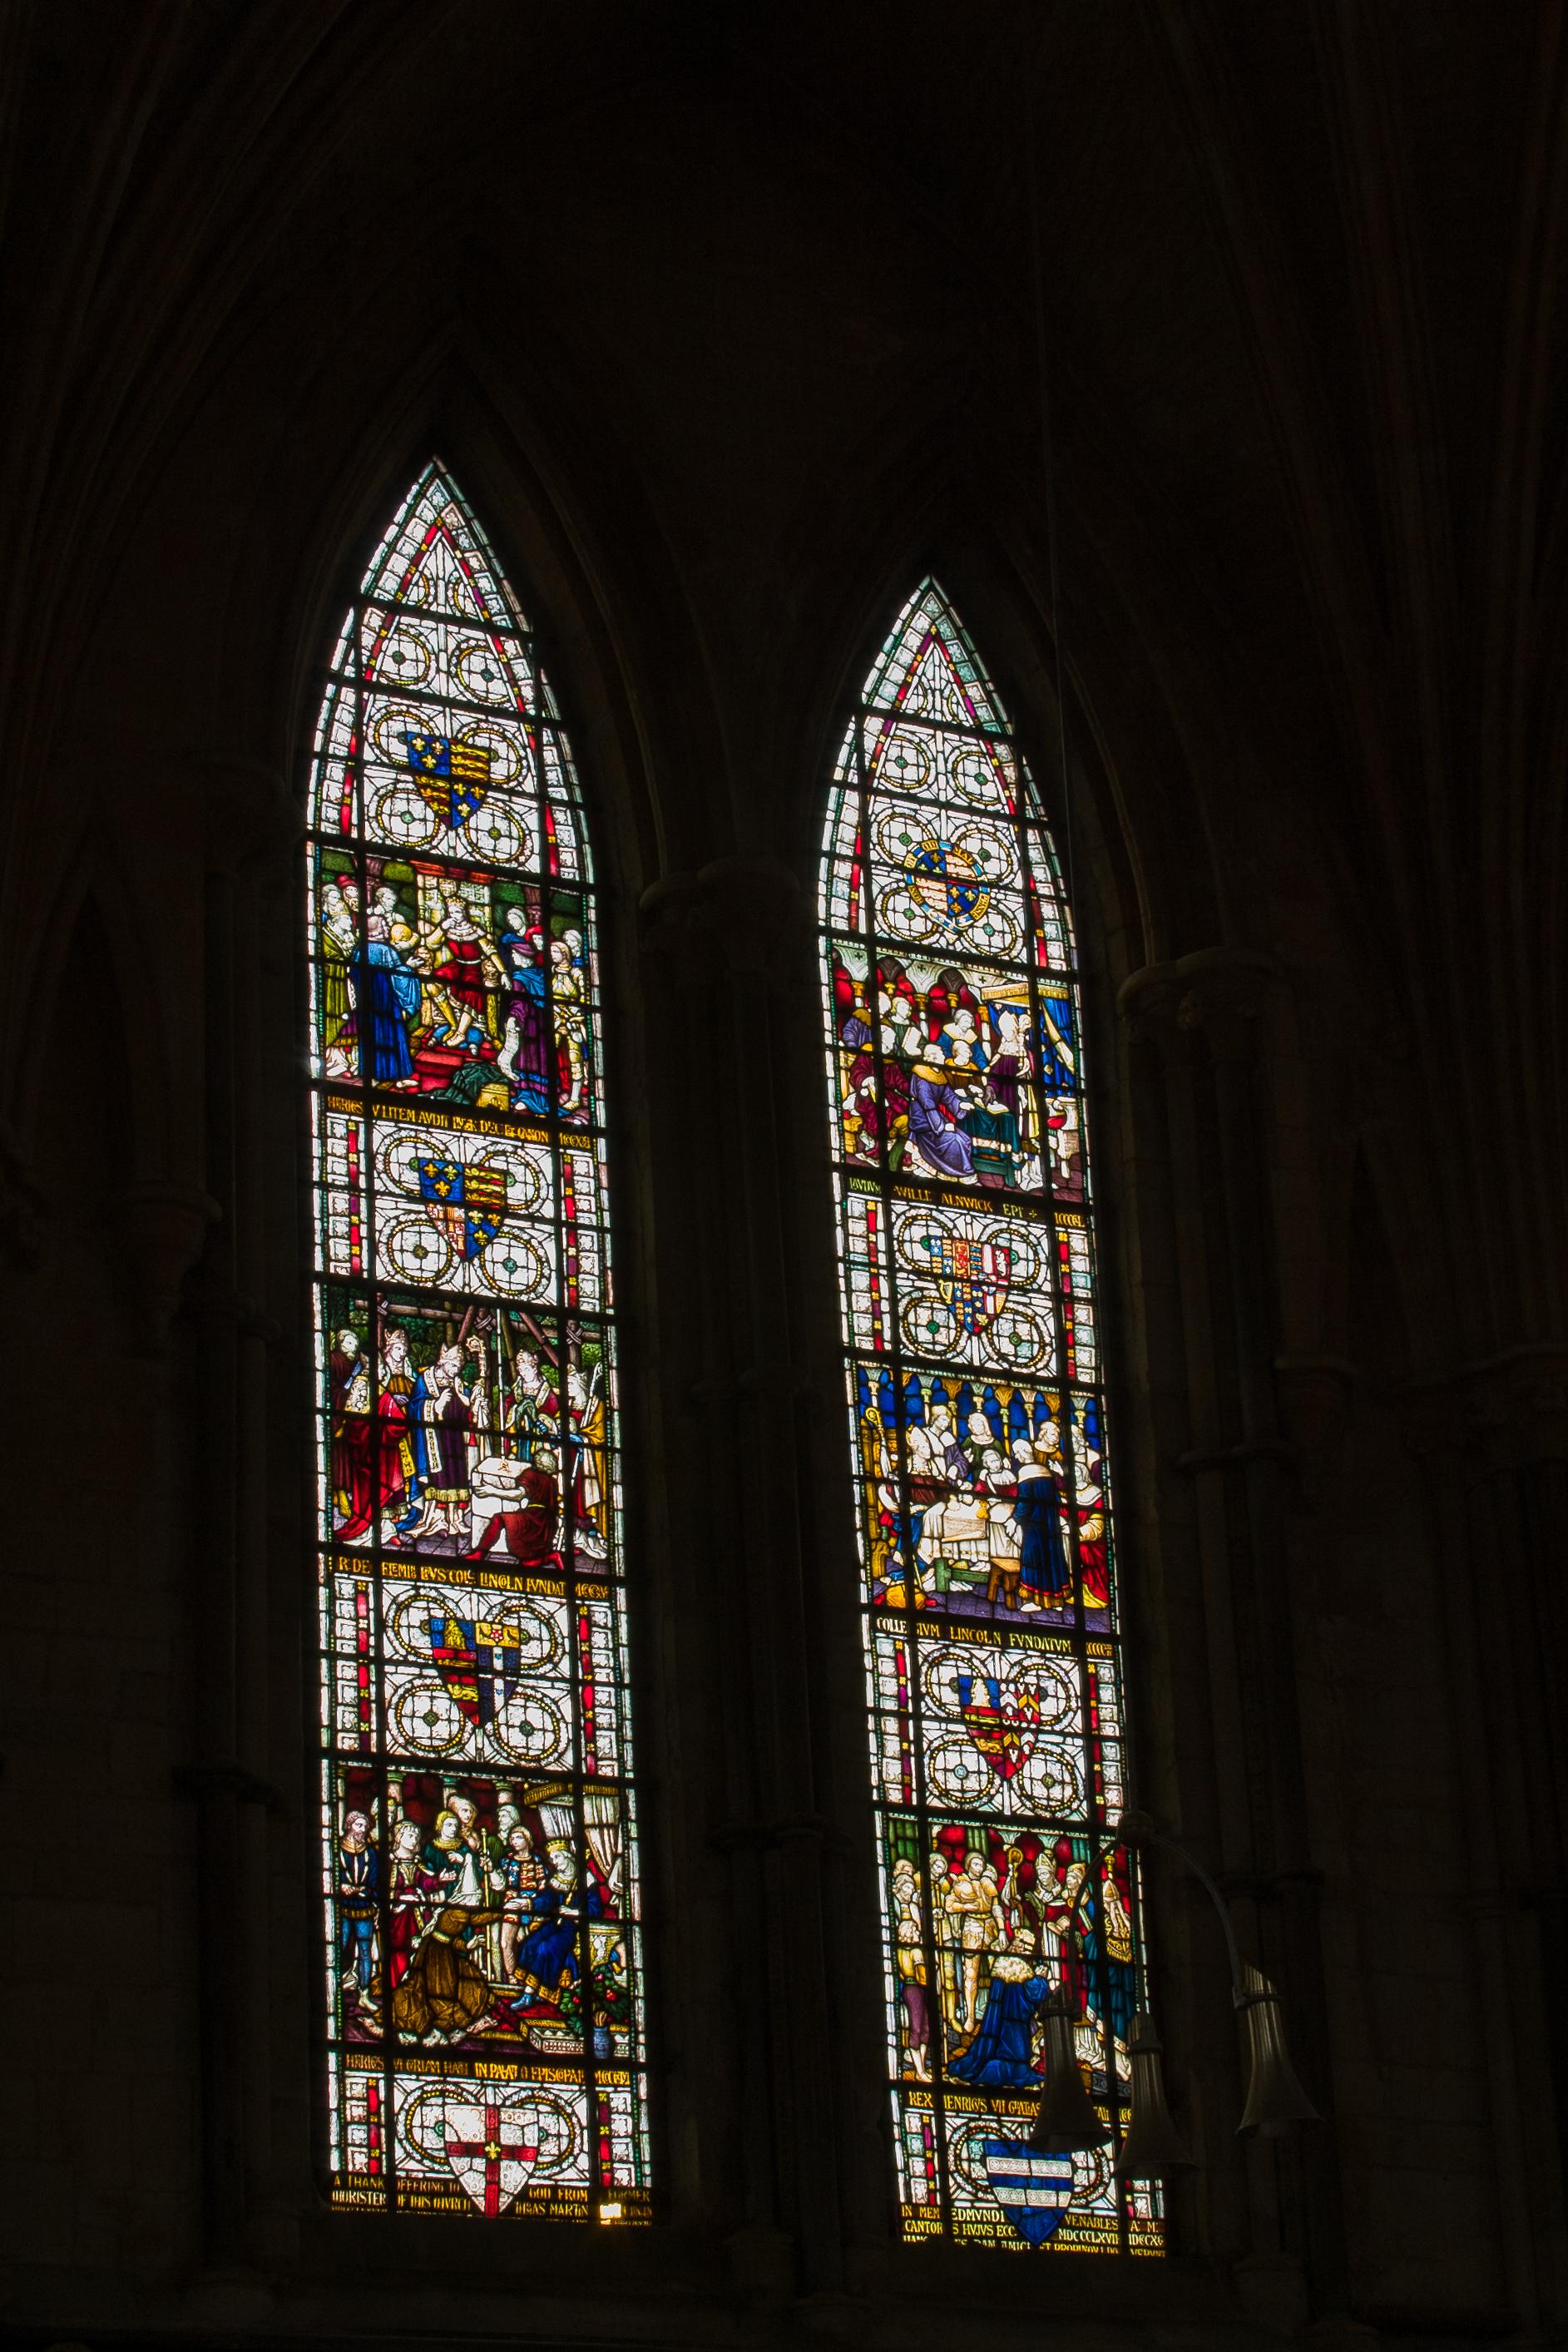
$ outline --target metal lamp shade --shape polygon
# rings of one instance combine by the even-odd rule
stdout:
[[[1150,2017],[1141,2011],[1131,2020],[1128,2043],[1131,2066],[1131,2113],[1128,2128],[1113,2168],[1119,2177],[1133,2179],[1155,2179],[1175,2170],[1194,2168],[1195,2163],[1169,2112],[1163,2075],[1163,2048]]]
[[[1039,2154],[1062,2154],[1100,2146],[1111,2137],[1110,2127],[1096,2112],[1085,2088],[1074,2050],[1073,2036],[1076,2012],[1068,1995],[1058,1993],[1042,2010],[1045,2084],[1036,2121],[1026,2145]]]
[[[1276,1989],[1256,1968],[1249,1965],[1242,1970],[1242,1990],[1235,1998],[1245,2017],[1249,2045],[1250,2074],[1248,2097],[1239,2132],[1270,2137],[1282,2137],[1293,2124],[1322,2120],[1299,2083],[1291,2065],[1283,2032],[1282,2003]]]

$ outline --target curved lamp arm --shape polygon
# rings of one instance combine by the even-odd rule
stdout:
[[[1205,1888],[1218,1916],[1224,1933],[1231,1977],[1233,2001],[1238,2008],[1247,2006],[1255,1997],[1247,1990],[1244,1971],[1228,1905],[1212,1877],[1184,1844],[1150,1826],[1146,1829],[1136,1828],[1124,1842],[1134,1844],[1144,1843],[1162,1848],[1179,1857]]]
[[[1064,1943],[1075,1933],[1080,1908],[1091,1881],[1108,1854],[1121,1844],[1134,1849],[1155,1845],[1176,1854],[1200,1882],[1213,1904],[1225,1937],[1235,2006],[1245,2007],[1256,1997],[1247,1990],[1244,1969],[1227,1904],[1213,1878],[1188,1849],[1175,1839],[1157,1830],[1146,1815],[1133,1814],[1122,1816],[1097,1839],[1068,1912],[1062,1931]]]
[[[1135,1848],[1141,1844],[1158,1846],[1178,1856],[1206,1889],[1221,1923],[1229,1963],[1233,2007],[1246,2017],[1251,2069],[1247,2101],[1239,2130],[1273,2138],[1295,2124],[1322,2120],[1294,2075],[1284,2037],[1282,2002],[1274,1986],[1256,1968],[1242,1963],[1226,1901],[1208,1872],[1181,1843],[1157,1831],[1145,1816],[1124,1816],[1117,1825],[1118,1841]]]

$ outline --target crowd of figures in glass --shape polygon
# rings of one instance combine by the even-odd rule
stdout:
[[[337,2201],[361,2207],[632,2220],[646,2217],[648,2189],[637,1864],[625,1664],[617,1419],[591,873],[569,749],[528,630],[471,515],[436,468],[416,484],[378,551],[334,654],[316,741],[308,871],[312,1016],[316,1339],[331,2178]]]
[[[1161,2243],[1157,2191],[1113,2179],[1114,2144],[1080,2156],[1041,2157],[1026,2148],[1041,2087],[1042,2004],[1065,1989],[1086,2089],[1113,2126],[1125,2110],[1128,2028],[1140,1976],[1136,1871],[1125,1851],[1103,1852],[1104,1825],[1122,1809],[1122,1725],[1106,1433],[1099,1352],[1078,998],[1069,910],[1040,809],[998,702],[954,614],[929,583],[900,614],[845,734],[832,787],[822,874],[823,979],[851,1437],[861,1550],[885,1954],[888,2047],[904,2234],[1028,2247],[1152,2251]]]

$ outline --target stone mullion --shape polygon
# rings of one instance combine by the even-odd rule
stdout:
[[[1220,1819],[1221,1791],[1216,1771],[1217,1695],[1213,1652],[1216,1610],[1206,1602],[1205,1578],[1216,1556],[1213,1530],[1204,1524],[1201,1486],[1176,1467],[1192,1449],[1193,1395],[1201,1349],[1201,1275],[1182,1245],[1192,1139],[1175,1096],[1186,1079],[1171,1072],[1174,1001],[1157,974],[1136,973],[1122,993],[1126,1045],[1122,1207],[1129,1312],[1122,1334],[1124,1388],[1122,1577],[1134,1748],[1133,1801],[1166,1825],[1190,1833]],[[1147,1930],[1156,2020],[1170,2053],[1176,2099],[1186,2095],[1188,2127],[1205,2152],[1202,2179],[1166,2181],[1176,2250],[1239,2250],[1247,2240],[1234,2135],[1219,2123],[1226,2100],[1236,2098],[1235,2036],[1222,1953],[1210,1919],[1186,1899],[1193,1889],[1151,1856]],[[1140,1391],[1146,1399],[1146,1423],[1134,1408]],[[1125,1475],[1129,1448],[1137,1450],[1132,1478]],[[1226,2084],[1220,2096],[1207,2095],[1216,2077]]]
[[[206,779],[212,821],[205,892],[205,1155],[214,1217],[192,1295],[197,1330],[197,1517],[193,1540],[193,1620],[197,1756],[184,1780],[195,1805],[205,2255],[226,2268],[248,2252],[247,2225],[270,2178],[269,1844],[265,1813],[277,1803],[259,1768],[267,1749],[266,1385],[264,1330],[243,1278],[266,1248],[256,1120],[256,861],[282,848],[288,837],[282,791],[266,772],[220,769]]]
[[[749,1994],[732,1984],[740,2012],[763,2024],[740,2042],[767,2053],[759,2068],[745,2057],[747,2093],[741,2127],[747,2162],[747,2226],[732,2251],[739,2284],[768,2298],[831,2288],[838,2275],[841,2234],[831,2110],[824,2074],[828,2041],[822,1823],[817,1811],[809,1701],[798,1399],[805,1382],[795,1360],[780,1171],[790,1158],[779,1099],[778,999],[800,941],[797,885],[780,868],[730,860],[662,886],[650,912],[711,1003],[715,1050],[704,1058],[711,1132],[721,1140],[705,1223],[727,1283],[723,1303],[732,1348],[716,1356],[700,1409],[735,1465],[711,1555],[740,1594],[724,1661],[731,1687],[727,1745],[737,1768],[715,1808],[714,1839],[727,1859],[733,1896],[728,1916],[731,1956],[750,1952]]]
[[[244,1945],[246,2171],[248,2248],[255,2253],[256,2215],[274,2195],[272,2130],[274,2084],[270,1893],[277,1801],[271,1794],[270,1493],[268,1469],[270,1356],[277,1328],[261,1312],[267,1292],[267,1175],[256,1076],[275,1058],[265,1052],[267,1007],[261,1000],[267,872],[248,863],[240,872],[234,895],[233,1036],[236,1082],[232,1097],[235,1130],[233,1321],[236,1402],[236,1753],[254,1772],[240,1816],[240,1921]],[[270,809],[274,823],[264,847],[275,868],[290,841],[280,792]]]
[[[242,2049],[246,2027],[236,1948],[241,1893],[237,1682],[238,1609],[237,1370],[232,1326],[217,1303],[234,1292],[235,1220],[235,1071],[234,875],[220,867],[207,874],[206,897],[206,1168],[221,1212],[204,1255],[197,1340],[199,1436],[193,1596],[197,1756],[194,1775],[199,1995],[205,2252],[210,2262],[233,2263],[242,2253],[246,2196],[246,2067]]]
[[[736,1559],[745,1596],[744,1646],[735,1654],[737,1696],[746,1723],[750,1806],[739,1819],[733,1809],[723,1829],[738,1878],[743,1869],[757,1887],[758,1899],[737,1905],[731,1923],[748,1913],[762,1923],[758,2015],[768,2017],[768,2093],[766,2112],[766,2163],[775,2190],[768,2221],[793,2238],[796,2261],[804,2221],[795,2160],[800,2132],[791,2015],[792,1968],[801,1927],[790,1912],[789,1856],[777,1836],[781,1823],[811,1811],[792,1787],[785,1749],[789,1663],[779,1626],[780,1562],[789,1532],[775,1522],[779,1483],[775,1440],[779,1408],[790,1418],[791,1376],[777,1312],[770,1323],[763,1302],[774,1295],[767,1213],[773,1187],[766,1152],[774,1139],[769,1063],[771,1018],[758,971],[727,919],[734,909],[716,908],[716,988],[727,1013],[724,1063],[734,1087],[727,1121],[734,1142],[723,1225],[736,1280],[731,1329],[736,1352],[727,1402],[737,1466]]]
[[[1279,2263],[1265,2293],[1283,2315],[1295,2297],[1291,2270],[1300,2258],[1309,2305],[1316,2317],[1348,2317],[1348,2266],[1339,2161],[1333,2128],[1331,2047],[1319,1871],[1312,1859],[1295,1638],[1289,1579],[1291,1451],[1281,1431],[1274,1371],[1282,1307],[1279,1291],[1277,1209],[1270,1175],[1278,1157],[1273,1123],[1281,1100],[1278,983],[1263,958],[1218,951],[1196,960],[1181,1017],[1205,1031],[1209,1044],[1222,1188],[1223,1232],[1237,1371],[1238,1443],[1233,1450],[1245,1514],[1245,1559],[1238,1563],[1255,1633],[1255,1664],[1245,1689],[1267,1775],[1255,1863],[1260,1896],[1255,1922],[1262,1964],[1287,1993],[1299,2064],[1329,2127],[1297,2134],[1272,2155],[1260,2148],[1252,2157],[1253,2176],[1269,2171],[1282,2231]]]
[[[667,1315],[674,1324],[656,1363],[622,1363],[628,1428],[636,1418],[665,1455],[664,1487],[673,1531],[674,1622],[645,1612],[649,1633],[662,1643],[661,1679],[678,1700],[699,1686],[714,1695],[691,1748],[698,1770],[689,1790],[643,1781],[659,1816],[645,1826],[666,1858],[665,1910],[651,1932],[670,1963],[656,1990],[668,2035],[673,2160],[679,2165],[683,2122],[695,2129],[695,2164],[679,2187],[695,2196],[696,2220],[727,2223],[744,2250],[778,2238],[768,2036],[740,2031],[740,2018],[768,2015],[769,1953],[759,1937],[736,1938],[735,1918],[761,1916],[760,1863],[730,1833],[736,1821],[756,1816],[755,1765],[742,1672],[754,1612],[743,1549],[736,1540],[744,1489],[735,1368],[732,1258],[725,1240],[737,1186],[733,1134],[737,1106],[718,1090],[737,1050],[733,1008],[717,978],[691,877],[677,875],[654,884],[643,898],[643,1021],[653,1123],[646,1160],[653,1192],[669,1192],[656,1223],[657,1267],[672,1266]],[[687,1105],[693,1067],[708,1074],[705,1150],[693,1153]],[[683,1922],[695,1930],[689,1949],[676,1940]],[[723,1561],[727,1573],[704,1575],[702,1564]]]
[[[796,1357],[780,1171],[790,1161],[780,1099],[780,993],[788,986],[800,930],[797,886],[781,868],[747,865],[710,869],[706,877],[721,913],[734,1024],[746,1297],[741,1315],[747,1355],[739,1375],[747,1537],[745,1551],[754,1607],[751,1664],[771,1955],[778,2158],[785,2205],[797,2234],[801,2287],[810,2294],[837,2285],[841,2234],[831,2101],[825,2077],[829,2036],[823,1871],[828,1833],[818,1811],[811,1735],[797,1400],[806,1385]]]
[[[1228,1472],[1230,1338],[1222,1315],[1225,1267],[1216,1226],[1213,1104],[1207,1064],[1189,1022],[1177,1024],[1184,995],[1177,967],[1164,965],[1134,973],[1122,991],[1122,1007],[1146,1072],[1148,1096],[1137,1125],[1158,1140],[1140,1152],[1140,1170],[1159,1166],[1166,1197],[1144,1252],[1166,1251],[1176,1296],[1163,1336],[1171,1354],[1163,1377],[1173,1391],[1165,1454],[1152,1473],[1160,1483],[1179,1476],[1187,1488],[1194,1648],[1201,1650],[1206,1720],[1181,1723],[1178,1693],[1171,1691],[1180,1794],[1175,1816],[1162,1822],[1191,1843],[1217,1875],[1247,1885],[1254,1881],[1258,1724],[1247,1700],[1245,1596],[1239,1591]],[[1239,2153],[1233,2131],[1242,2088],[1223,1946],[1197,1908],[1191,1884],[1156,1862],[1156,1883],[1190,1922],[1196,2063],[1211,2080],[1201,2087],[1209,2168],[1197,2199],[1218,2252],[1234,2261],[1255,2261],[1279,2246],[1279,2221],[1267,2179]],[[1166,1585],[1181,1576],[1184,1563],[1171,1554],[1163,1516],[1159,1524],[1161,1563]],[[1154,1204],[1142,1196],[1129,1200],[1130,1223],[1149,1217]],[[1151,1381],[1160,1378],[1153,1330],[1145,1334]],[[1254,1931],[1246,1905],[1237,1930],[1244,1939]]]
[[[1266,958],[1217,949],[1134,977],[1123,1000],[1164,1050],[1191,1416],[1196,1441],[1182,1464],[1194,1478],[1207,1618],[1221,1869],[1238,1903],[1238,1935],[1286,1990],[1296,2043],[1312,2094],[1326,2109],[1329,2089],[1327,2011],[1317,1879],[1310,1852],[1305,1772],[1288,1578],[1291,1449],[1281,1432],[1273,1378],[1281,1310],[1275,1261],[1270,1114],[1279,1102],[1272,1040],[1277,985]],[[1254,2145],[1245,2156],[1247,2221],[1238,2282],[1257,2316],[1278,2322],[1345,2313],[1348,2286],[1337,2158],[1329,2132],[1277,2150]]]
[[[1176,1465],[1191,1484],[1207,1636],[1216,1856],[1226,1872],[1246,1878],[1255,1870],[1258,1728],[1249,1715],[1241,1664],[1247,1654],[1244,1598],[1237,1590],[1228,1470],[1230,1345],[1220,1310],[1225,1271],[1215,1209],[1213,1112],[1206,1066],[1189,1027],[1176,1024],[1181,994],[1167,966],[1134,976],[1138,1018],[1161,1055],[1164,1120],[1170,1159],[1172,1200],[1171,1241],[1180,1294],[1181,1362],[1178,1375],[1185,1391],[1187,1442]]]

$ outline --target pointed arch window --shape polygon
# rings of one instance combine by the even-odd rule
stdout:
[[[1124,1849],[1102,1856],[1103,1826],[1122,1811],[1123,1708],[1080,1011],[1071,915],[1042,811],[999,700],[950,604],[929,581],[900,613],[846,728],[831,784],[821,883],[823,994],[851,1445],[859,1531],[885,1977],[887,2052],[904,2235],[1012,2246],[1154,2252],[1161,2242],[1158,2200],[1148,2184],[1117,2185],[1110,2146],[1074,2156],[1036,2157],[1025,2146],[1038,2107],[1040,2008],[1065,1984],[1085,2084],[1109,2121],[1118,2109],[1141,1966],[1134,1868]]]
[[[377,551],[334,649],[316,736],[307,859],[322,1749],[321,1798],[330,2195],[343,2206],[513,2217],[644,2219],[648,2190],[636,1845],[624,1628],[615,1351],[592,868],[571,752],[530,631],[471,511],[434,465],[411,489]]]

